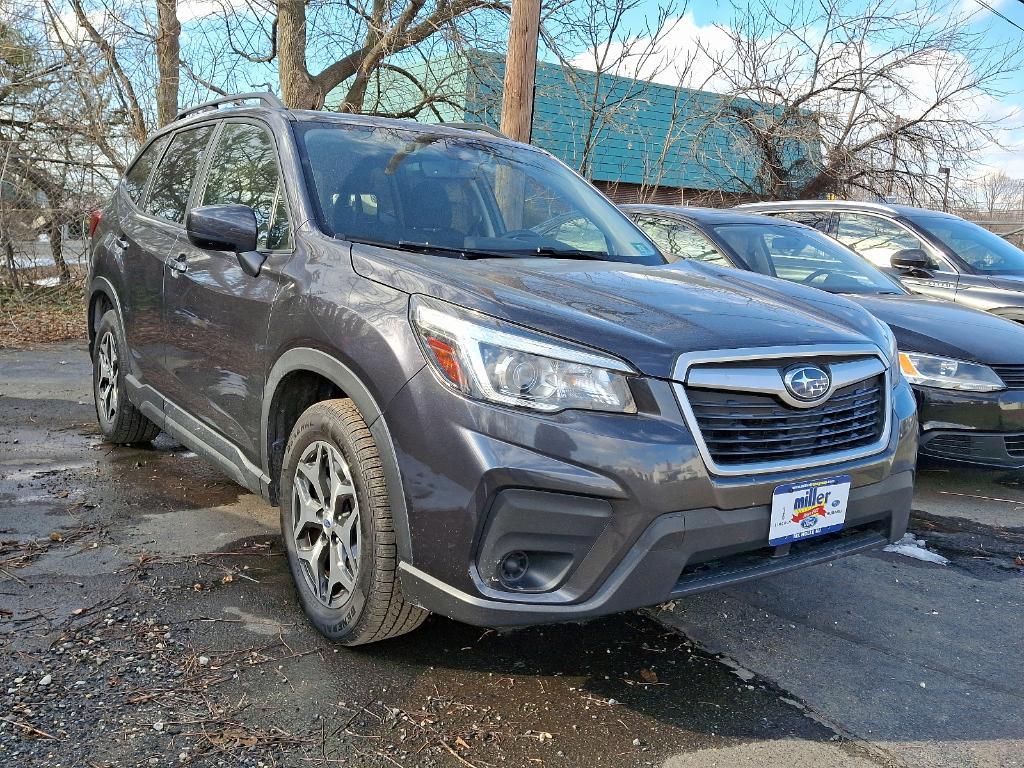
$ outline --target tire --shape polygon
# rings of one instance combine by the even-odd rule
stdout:
[[[380,456],[370,431],[351,399],[335,399],[314,404],[301,415],[292,431],[284,454],[280,479],[281,525],[290,570],[301,605],[316,628],[327,637],[348,646],[377,642],[412,631],[424,621],[428,612],[404,600],[397,574],[398,559],[393,521]]]
[[[109,309],[102,317],[97,328],[93,352],[93,391],[98,423],[104,438],[111,443],[127,445],[151,442],[160,432],[160,428],[143,415],[129,400],[124,381],[125,373],[123,361],[127,360],[126,347],[116,312]]]

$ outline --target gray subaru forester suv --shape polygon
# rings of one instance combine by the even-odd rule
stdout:
[[[98,420],[105,438],[115,443],[142,443],[165,431],[280,508],[282,532],[299,600],[319,631],[345,644],[372,642],[412,630],[432,611],[481,626],[521,625],[595,617],[863,551],[903,536],[911,501],[917,430],[914,399],[895,362],[894,340],[884,325],[845,299],[756,275],[667,264],[654,245],[600,193],[546,152],[479,131],[357,116],[286,110],[269,94],[234,96],[184,113],[145,145],[106,207],[93,216],[88,313]]]

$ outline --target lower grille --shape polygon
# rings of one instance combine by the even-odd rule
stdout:
[[[1024,389],[1024,365],[1005,365],[1001,366],[990,366],[1003,381],[1009,389]]]
[[[1024,458],[1024,435],[1015,435],[1005,437],[1005,446],[1007,454],[1015,458]]]
[[[871,445],[880,439],[884,430],[886,401],[884,376],[878,375],[839,389],[826,401],[812,408],[797,408],[784,404],[771,395],[694,388],[686,387],[686,394],[710,456],[716,464],[723,466],[783,461],[842,452]]]

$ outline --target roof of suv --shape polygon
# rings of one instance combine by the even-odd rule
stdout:
[[[270,113],[282,114],[290,120],[328,122],[381,127],[400,127],[404,130],[435,134],[439,133],[465,137],[471,135],[478,139],[507,143],[517,143],[485,124],[465,123],[422,123],[409,119],[380,117],[318,110],[301,110],[288,108],[272,93],[259,92],[233,95],[212,100],[180,111],[172,122],[165,126],[164,131],[203,118],[254,115]],[[245,102],[259,102],[259,105],[246,105]]]
[[[931,216],[943,216],[951,218],[959,218],[954,215],[925,208],[896,204],[841,200],[794,200],[787,201],[748,203],[736,206],[737,209],[745,209],[753,212],[757,211],[792,210],[845,210],[884,213],[895,215],[912,216],[924,214]]]

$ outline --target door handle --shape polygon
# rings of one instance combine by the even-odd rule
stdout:
[[[121,249],[124,250],[128,248],[130,244],[127,238],[123,236],[118,236],[115,240],[116,245]]]
[[[187,253],[180,253],[173,259],[168,261],[168,266],[172,271],[184,273],[187,269]]]

